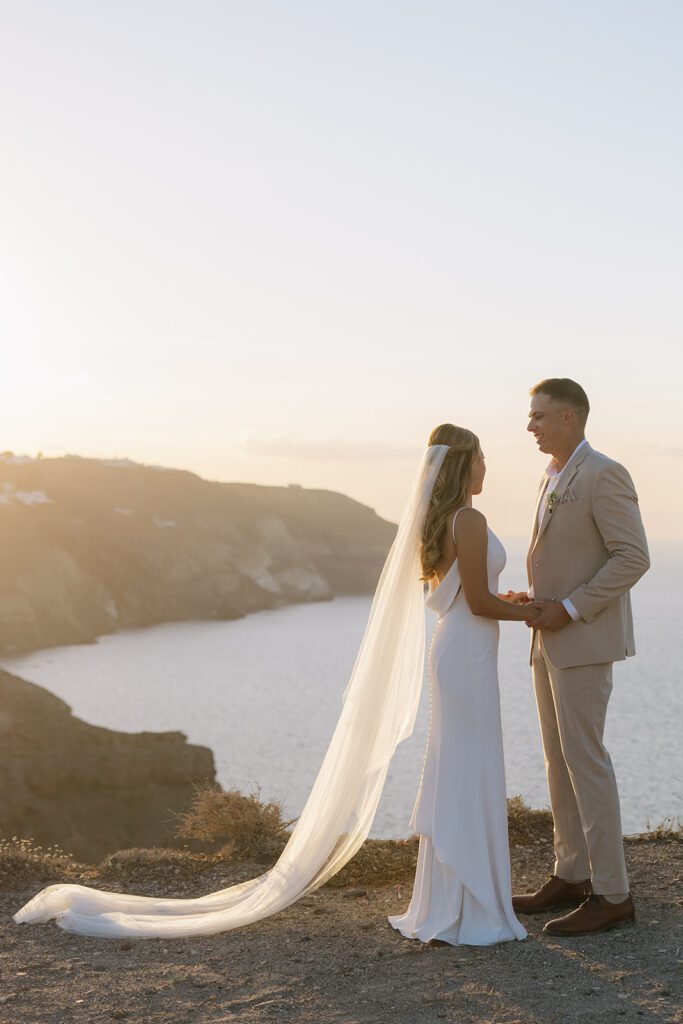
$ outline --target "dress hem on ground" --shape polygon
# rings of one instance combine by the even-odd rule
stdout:
[[[509,909],[501,907],[498,914],[483,906],[458,878],[454,869],[439,861],[429,836],[420,834],[418,860],[412,897],[405,914],[388,916],[389,924],[407,938],[428,942],[435,939],[454,945],[488,945],[526,938],[527,932],[517,920],[510,904]]]

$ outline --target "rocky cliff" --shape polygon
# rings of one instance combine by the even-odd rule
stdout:
[[[340,593],[372,593],[396,528],[363,505],[330,491],[211,482],[187,472],[143,466],[127,461],[100,461],[70,456],[58,459],[29,459],[6,453],[0,456],[0,653],[17,653],[38,647],[85,641],[116,629],[173,620],[239,617],[250,612],[291,602],[329,599]]]
[[[111,851],[134,846],[178,846],[169,831],[172,815],[190,802],[194,782],[215,780],[213,756],[208,748],[188,744],[182,732],[128,734],[94,726],[75,718],[67,704],[42,688],[0,670],[0,835],[31,837],[44,846],[57,844],[80,860],[96,862]]]

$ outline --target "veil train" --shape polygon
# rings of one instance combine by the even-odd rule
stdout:
[[[420,538],[432,490],[449,445],[431,445],[423,455],[409,493],[396,536],[382,570],[357,658],[343,697],[342,710],[312,790],[284,849],[274,867],[253,879],[195,899],[167,899],[104,891],[73,884],[54,884],[43,889],[13,916],[16,923],[43,922],[54,918],[62,929],[84,935],[107,937],[170,937],[206,935],[241,927],[279,911],[326,882],[354,856],[369,834],[392,756],[398,744],[412,734],[422,686],[425,640],[423,585],[420,579]]]

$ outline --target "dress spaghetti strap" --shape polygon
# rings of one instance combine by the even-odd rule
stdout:
[[[467,508],[471,506],[462,506],[456,510],[455,514],[452,521],[452,537],[455,544],[455,524],[458,514],[465,508]]]

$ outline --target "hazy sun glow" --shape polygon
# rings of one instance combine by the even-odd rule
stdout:
[[[212,478],[330,488],[347,493],[394,520],[430,428],[447,419],[475,429],[486,448],[488,475],[481,506],[502,533],[527,534],[537,479],[546,461],[525,431],[529,387],[543,376],[572,376],[585,386],[593,406],[587,435],[593,445],[627,464],[634,477],[651,537],[680,538],[682,438],[680,426],[681,332],[680,48],[683,8],[675,2],[544,5],[529,2],[307,3],[102,3],[29,1],[4,7],[0,79],[4,98],[1,180],[4,368],[2,449],[113,456],[188,468]]]

